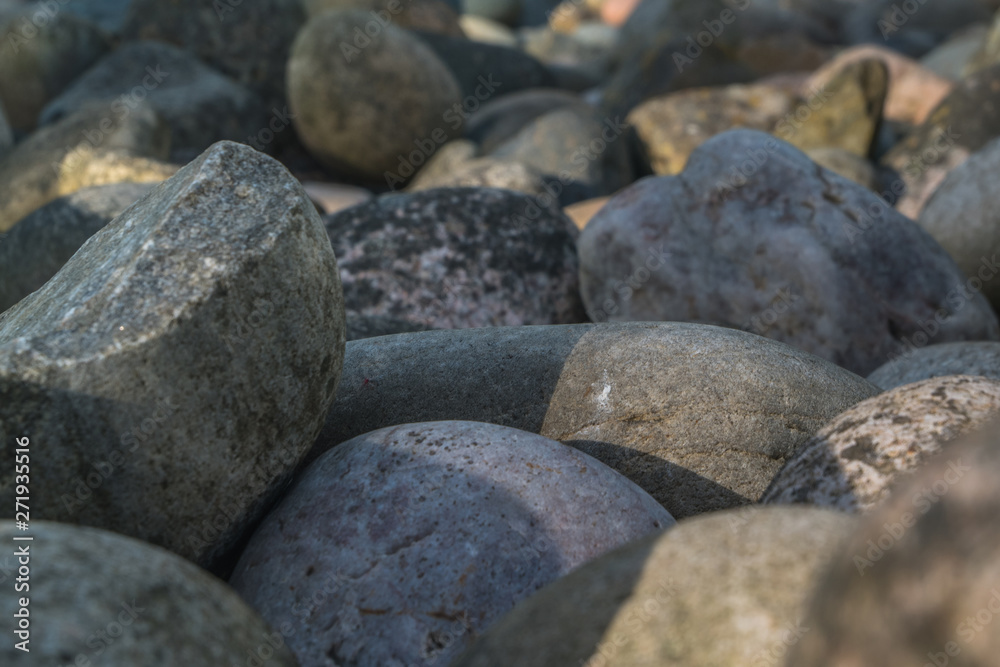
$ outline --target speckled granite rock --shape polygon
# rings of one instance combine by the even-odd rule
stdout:
[[[337,664],[368,665],[444,665],[517,602],[580,565],[615,548],[675,523],[671,516],[642,490],[604,465],[575,450],[539,436],[510,428],[473,422],[447,421],[403,425],[372,432],[346,442],[312,464],[277,508],[264,521],[237,564],[231,583],[246,601],[275,626],[304,606],[289,643],[303,667]]]
[[[7,441],[26,432],[43,444],[47,457],[33,460],[31,506],[42,517],[110,529],[163,546],[204,566],[214,566],[275,497],[314,440],[334,396],[343,358],[343,306],[335,260],[317,213],[298,184],[280,164],[245,145],[220,142],[90,239],[47,285],[0,315],[0,439]],[[0,499],[13,508],[14,455],[12,448],[0,449]]]
[[[348,320],[388,317],[429,328],[452,328],[572,323],[586,319],[579,300],[575,240],[577,229],[564,215],[544,209],[527,196],[504,190],[457,188],[385,196],[325,218],[327,230],[337,256],[343,283]]]
[[[777,665],[787,650],[813,629],[802,622],[809,590],[853,528],[855,520],[831,511],[800,508],[748,508],[686,520],[664,534],[642,539],[592,562],[540,591],[503,618],[454,663],[452,667],[547,667],[555,665],[600,665],[610,667],[659,667],[666,665],[713,667],[720,665]]]
[[[1000,380],[1000,342],[963,342],[933,345],[913,349],[878,368],[868,376],[868,380],[877,386],[886,390],[934,377],[953,375],[983,376],[992,379]]]
[[[57,272],[84,242],[132,204],[152,190],[154,184],[121,183],[112,185],[86,188],[52,202],[23,218],[0,243],[0,313],[39,288]]]
[[[896,388],[862,402],[840,415],[799,448],[778,473],[761,498],[762,503],[800,503],[830,507],[849,512],[869,512],[883,502],[900,479],[920,468],[957,438],[988,423],[1000,415],[1000,381],[959,375],[928,379]]]
[[[326,12],[311,19],[296,39],[288,65],[288,95],[297,134],[312,155],[328,167],[363,178],[386,181],[389,187],[404,183],[444,143],[461,128],[462,118],[452,107],[460,106],[460,88],[446,67],[422,41],[409,32],[389,24],[367,42],[358,40],[355,32],[373,19],[367,12],[353,11]]]
[[[356,435],[397,423],[457,419],[496,423],[536,433],[574,446],[618,470],[654,496],[677,518],[747,503],[759,497],[787,457],[834,416],[879,391],[875,387],[838,367],[782,344],[734,330],[688,324],[660,323],[615,324],[432,331],[353,342],[347,345],[344,373],[336,401],[309,459]]]
[[[303,4],[310,18],[326,11],[337,10],[361,10],[369,14],[370,19],[387,18],[398,27],[409,30],[420,30],[462,37],[464,33],[459,24],[458,14],[443,0],[407,0],[403,2],[399,0],[304,0]]]
[[[716,136],[696,151],[680,176],[643,179],[615,196],[580,234],[581,292],[591,320],[695,321],[734,327],[749,327],[756,333],[789,343],[863,375],[871,372],[912,339],[939,342],[1000,339],[997,317],[981,294],[964,290],[964,278],[955,263],[929,235],[868,190],[818,166],[792,146],[759,132],[739,129]]]
[[[999,424],[995,423],[965,445],[951,448],[869,516],[839,553],[818,586],[805,624],[814,629],[791,651],[785,664],[791,667],[878,665],[889,667],[930,664],[984,667],[994,664],[1000,652],[1000,633],[996,632],[1000,607],[1000,532],[995,519],[1000,513],[1000,441],[997,436]]]
[[[15,593],[13,581],[0,592],[0,613],[11,619],[20,608],[18,596],[29,595],[30,659],[13,645],[21,639],[4,642],[0,654],[3,664],[135,666],[241,664],[251,656],[275,667],[294,667],[296,663],[278,628],[271,628],[225,584],[180,557],[145,543],[101,530],[35,520],[28,533],[16,530],[13,521],[0,521],[0,536],[6,544],[30,548],[30,589]],[[35,539],[30,542],[11,542],[27,534]],[[32,439],[31,446],[44,447],[43,442]]]

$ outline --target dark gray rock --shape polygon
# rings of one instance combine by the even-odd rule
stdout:
[[[449,421],[402,425],[359,436],[319,458],[303,474],[294,489],[264,521],[238,563],[230,584],[273,626],[297,614],[289,644],[304,667],[333,664],[367,666],[445,664],[516,603],[585,562],[674,523],[672,517],[640,488],[589,456],[541,436],[500,426],[471,422]]]
[[[878,387],[886,390],[934,377],[953,375],[964,375],[981,376],[1000,380],[1000,342],[964,342],[933,345],[913,349],[885,364],[871,373],[867,379]]]
[[[122,32],[124,25],[124,19],[133,0],[73,0],[60,5],[60,11],[64,11],[89,21],[110,34],[117,35]]]
[[[335,260],[316,210],[297,182],[279,163],[248,147],[223,141],[88,240],[53,279],[0,316],[0,440],[30,434],[46,452],[33,461],[31,506],[41,517],[110,529],[160,545],[205,566],[215,566],[277,495],[316,436],[333,399],[341,369],[344,339],[342,298]],[[14,449],[0,449],[0,500],[14,512]]]

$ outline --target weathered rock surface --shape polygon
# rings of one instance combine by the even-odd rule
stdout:
[[[219,143],[90,239],[45,286],[0,315],[0,438],[6,441],[26,433],[44,445],[46,455],[32,465],[32,508],[42,517],[110,529],[160,545],[205,566],[214,566],[273,499],[314,440],[334,396],[343,353],[343,304],[335,260],[317,213],[299,185],[280,164],[246,146]],[[0,499],[14,508],[14,453],[10,447],[0,450]]]
[[[895,388],[852,407],[832,421],[798,449],[779,472],[761,498],[762,503],[801,503],[834,508],[849,512],[869,512],[883,502],[901,479],[922,467],[962,435],[982,427],[1000,415],[1000,381],[962,375],[933,378]]]
[[[26,664],[50,665],[98,663],[103,666],[242,664],[251,654],[258,661],[265,655],[270,666],[291,667],[297,665],[278,628],[271,628],[225,584],[182,558],[146,543],[101,530],[38,520],[31,522],[30,533],[16,530],[13,521],[0,521],[0,534],[5,543],[30,547],[30,621],[30,660],[8,640],[0,650],[0,659],[7,665]],[[0,612],[11,619],[20,608],[17,594],[12,581],[0,594]],[[34,538],[32,542],[11,542],[27,534]],[[31,447],[45,447],[44,442],[31,439]]]
[[[260,526],[237,565],[231,584],[273,626],[300,610],[289,644],[304,667],[330,664],[379,665],[397,664],[416,665],[446,664],[514,604],[587,561],[674,523],[672,517],[646,493],[607,467],[576,450],[534,434],[489,424],[448,421],[395,426],[357,437],[323,456],[305,471],[294,489]]]
[[[581,291],[591,320],[693,321],[747,329],[801,348],[863,375],[873,371],[911,339],[938,342],[999,339],[997,318],[982,295],[963,291],[964,278],[951,258],[924,230],[889,207],[876,194],[816,165],[795,148],[759,132],[736,130],[715,137],[695,152],[680,176],[643,179],[618,194],[594,217],[580,235]],[[924,322],[937,324],[935,336],[925,334]]]
[[[851,518],[826,510],[798,508],[747,508],[687,520],[663,534],[640,540],[590,563],[539,592],[504,617],[452,665],[459,667],[594,665],[637,667],[778,664],[789,647],[812,629],[801,622],[809,591],[855,524]]]
[[[878,368],[868,376],[868,380],[884,390],[888,390],[930,378],[952,375],[963,375],[980,376],[1000,380],[1000,342],[964,342],[933,345],[921,348],[915,348]]]

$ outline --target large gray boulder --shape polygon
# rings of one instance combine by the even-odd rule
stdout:
[[[0,441],[28,434],[45,450],[31,462],[31,509],[44,518],[110,529],[160,545],[205,566],[215,566],[280,491],[315,438],[332,401],[341,369],[344,339],[343,304],[335,260],[319,217],[298,182],[278,163],[246,146],[225,142],[216,145],[90,239],[46,285],[0,316]],[[6,517],[14,514],[15,476],[13,447],[0,450],[0,495]]]

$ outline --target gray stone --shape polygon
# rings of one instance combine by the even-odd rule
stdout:
[[[885,364],[874,371],[868,376],[868,380],[880,388],[886,390],[934,377],[953,375],[964,375],[981,376],[1000,381],[1000,342],[965,342],[933,345],[913,349]]]
[[[101,530],[37,520],[30,523],[30,532],[17,531],[12,521],[0,521],[0,536],[6,544],[29,549],[30,559],[30,581],[19,594],[12,578],[0,593],[0,612],[10,620],[21,607],[18,598],[29,597],[30,641],[30,661],[14,646],[18,639],[6,640],[0,648],[0,659],[4,664],[67,665],[99,664],[103,667],[242,664],[251,656],[268,655],[267,665],[291,667],[297,665],[281,634],[270,628],[227,585],[182,558],[146,543]],[[20,565],[13,546],[2,559],[4,570],[12,577]],[[45,448],[45,442],[31,438],[31,448]],[[13,542],[27,534],[33,541]]]
[[[61,269],[83,243],[135,202],[153,189],[154,184],[120,183],[83,189],[65,197],[57,199],[22,219],[0,242],[0,313],[40,287]]]
[[[734,330],[690,324],[660,323],[617,324],[483,329],[413,333],[348,343],[339,394],[310,458],[360,434],[394,424],[449,419],[473,420],[514,427],[573,445],[629,477],[657,499],[677,518],[744,504],[757,500],[787,457],[831,419],[853,405],[878,393],[876,387],[832,364],[779,343]]]
[[[11,149],[14,143],[13,131],[6,117],[2,103],[0,103],[0,158]]]
[[[986,2],[982,0],[922,0],[907,12],[897,0],[874,0],[856,3],[854,9],[844,18],[845,36],[851,43],[872,43],[883,44],[913,57],[919,57],[927,53],[956,31],[971,24],[989,21],[991,14]]]
[[[964,444],[951,448],[893,495],[880,509],[867,516],[846,545],[837,553],[828,572],[819,581],[805,625],[813,629],[789,652],[788,667],[887,665],[957,664],[977,667],[995,664],[1000,648],[1000,634],[995,630],[1000,606],[1000,532],[995,519],[1000,513],[1000,440],[997,436],[999,423],[994,423]]]
[[[369,14],[369,20],[376,18],[371,12],[383,19],[387,17],[395,26],[408,30],[422,30],[461,37],[464,36],[457,13],[448,3],[441,0],[407,0],[403,3],[399,0],[303,0],[307,13],[310,18],[324,12],[334,10],[361,10]]]
[[[119,35],[124,27],[124,21],[133,0],[76,0],[68,1],[64,4],[60,4],[60,11],[64,11],[89,21],[110,34]]]
[[[230,583],[274,627],[300,609],[289,644],[304,667],[327,665],[434,665],[447,663],[516,603],[587,561],[648,534],[673,525],[675,520],[644,491],[591,457],[540,436],[500,426],[472,422],[448,421],[402,425],[363,435],[341,445],[312,464],[279,506],[266,518],[241,557]]]
[[[519,21],[522,9],[523,0],[460,0],[462,13],[485,17],[510,26],[515,26]]]
[[[612,198],[580,233],[581,293],[592,320],[690,321],[744,328],[803,349],[860,374],[870,373],[913,339],[933,333],[932,342],[1000,339],[996,316],[982,295],[964,291],[964,278],[952,259],[924,230],[895,211],[872,192],[816,165],[792,146],[759,132],[738,129],[714,137],[693,153],[684,172],[678,176],[643,179]]]
[[[269,113],[261,99],[247,88],[198,61],[193,55],[169,44],[157,42],[136,42],[125,45],[99,61],[42,111],[39,124],[49,124],[66,116],[87,103],[100,102],[111,105],[115,113],[126,113],[137,100],[145,99],[170,127],[172,152],[184,156],[196,156],[219,140],[247,141],[269,125]],[[287,110],[276,109],[281,115],[274,126],[289,127],[291,122]]]
[[[925,67],[939,75],[956,82],[963,78],[964,71],[970,62],[984,46],[989,32],[989,26],[982,24],[976,24],[953,34],[949,39],[921,58],[921,64]]]
[[[569,106],[579,107],[584,105],[579,96],[566,91],[547,89],[534,89],[517,92],[487,101],[467,119],[464,130],[465,136],[478,144],[482,152],[488,153],[514,136],[534,120],[547,113]]]
[[[660,667],[666,665],[713,667],[721,665],[778,665],[789,645],[811,630],[802,623],[808,593],[840,545],[848,538],[855,522],[849,517],[826,510],[797,508],[749,508],[714,514],[685,521],[663,534],[642,539],[584,566],[529,598],[490,629],[453,667],[549,667],[555,665],[599,665],[611,667]]]
[[[575,323],[586,320],[579,299],[575,239],[578,232],[572,222],[560,213],[542,209],[529,197],[506,190],[454,188],[384,196],[324,218],[340,267],[348,319],[389,318],[427,328],[453,328]]]
[[[223,141],[92,237],[45,286],[0,315],[0,440],[31,434],[47,454],[33,461],[31,507],[44,518],[110,529],[162,546],[205,566],[215,566],[277,495],[316,436],[333,399],[342,363],[344,334],[342,298],[335,260],[317,213],[296,180],[275,161],[246,146]],[[14,512],[14,450],[0,449],[0,500]]]
[[[834,508],[848,512],[868,513],[888,498],[892,488],[967,432],[980,428],[1000,415],[1000,381],[979,377],[957,375],[929,379],[896,388],[862,402],[838,416],[798,449],[779,472],[761,498],[762,503],[801,503]]]

